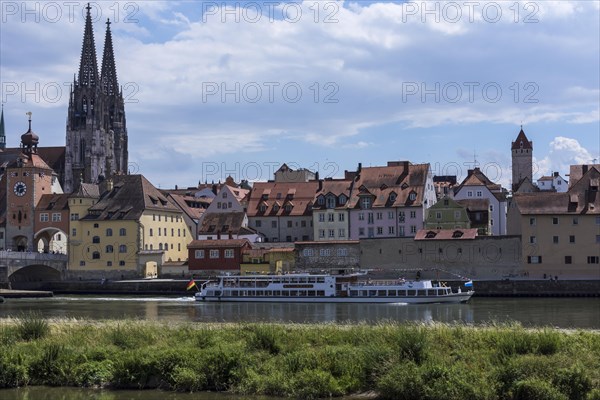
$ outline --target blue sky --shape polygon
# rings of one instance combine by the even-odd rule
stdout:
[[[95,40],[100,66],[107,18],[111,18],[118,77],[125,93],[131,172],[140,172],[158,187],[192,186],[201,181],[223,180],[229,174],[239,179],[266,180],[281,162],[320,171],[321,176],[339,176],[358,165],[384,165],[389,159],[431,163],[436,174],[453,173],[463,177],[475,158],[493,180],[510,185],[510,142],[517,136],[521,122],[534,147],[536,176],[554,171],[566,174],[571,163],[589,163],[600,155],[600,27],[600,2],[532,1],[465,2],[319,1],[289,2],[158,1],[92,2]],[[26,131],[26,111],[33,111],[34,128],[44,146],[64,145],[69,83],[78,69],[84,26],[84,2],[1,2],[0,78],[9,146],[17,146],[20,135]]]

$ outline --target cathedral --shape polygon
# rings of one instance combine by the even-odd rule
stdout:
[[[90,12],[91,8],[88,4],[79,70],[71,87],[67,119],[64,177],[64,191],[69,194],[81,183],[95,183],[114,175],[127,174],[128,158],[127,146],[128,142],[123,95],[118,85],[110,25],[110,20],[106,22],[106,33],[100,74],[98,69],[92,23]]]

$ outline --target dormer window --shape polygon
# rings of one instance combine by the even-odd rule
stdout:
[[[409,196],[409,200],[411,201],[415,201],[416,199],[416,194],[414,191],[410,193]]]
[[[222,197],[224,199],[228,198],[227,197],[227,192],[223,192]]]
[[[460,238],[465,234],[461,231],[457,231],[459,230],[455,231],[454,230],[452,237],[455,238]]]
[[[335,196],[331,195],[328,195],[326,199],[326,206],[328,209],[332,209],[336,207],[336,200]]]
[[[265,211],[266,213],[267,206],[264,204],[263,204],[259,206],[259,211],[264,213]]]
[[[402,189],[405,189],[409,187],[409,186],[405,181],[401,186]]]
[[[370,209],[372,204],[371,199],[370,197],[363,197],[361,200],[361,208],[364,209]]]
[[[390,202],[392,202],[392,203],[396,201],[397,197],[396,193],[391,193],[389,197]]]
[[[323,206],[325,204],[325,200],[324,196],[320,195],[322,196],[319,196],[317,200],[317,204],[320,206]]]
[[[274,212],[278,212],[280,208],[279,205],[278,206],[277,204],[273,206],[273,210]]]
[[[434,238],[437,234],[436,232],[432,231],[428,231],[425,237],[429,239]]]
[[[292,211],[292,205],[290,204],[286,204],[284,208],[285,212],[289,213],[290,212]]]
[[[347,201],[347,197],[343,194],[342,193],[339,197],[339,201],[340,205],[345,205]]]

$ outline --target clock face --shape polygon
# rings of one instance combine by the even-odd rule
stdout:
[[[27,188],[25,183],[20,181],[14,184],[13,190],[15,194],[16,195],[20,197],[25,195]]]

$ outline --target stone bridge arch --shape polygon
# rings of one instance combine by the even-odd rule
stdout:
[[[26,282],[37,282],[60,281],[62,277],[62,272],[51,266],[39,264],[25,266],[18,269],[8,276],[8,279],[11,284]]]
[[[34,252],[26,252],[0,251],[0,282],[10,283],[25,282],[58,281],[64,278],[67,270],[68,256],[64,254],[50,254]]]

